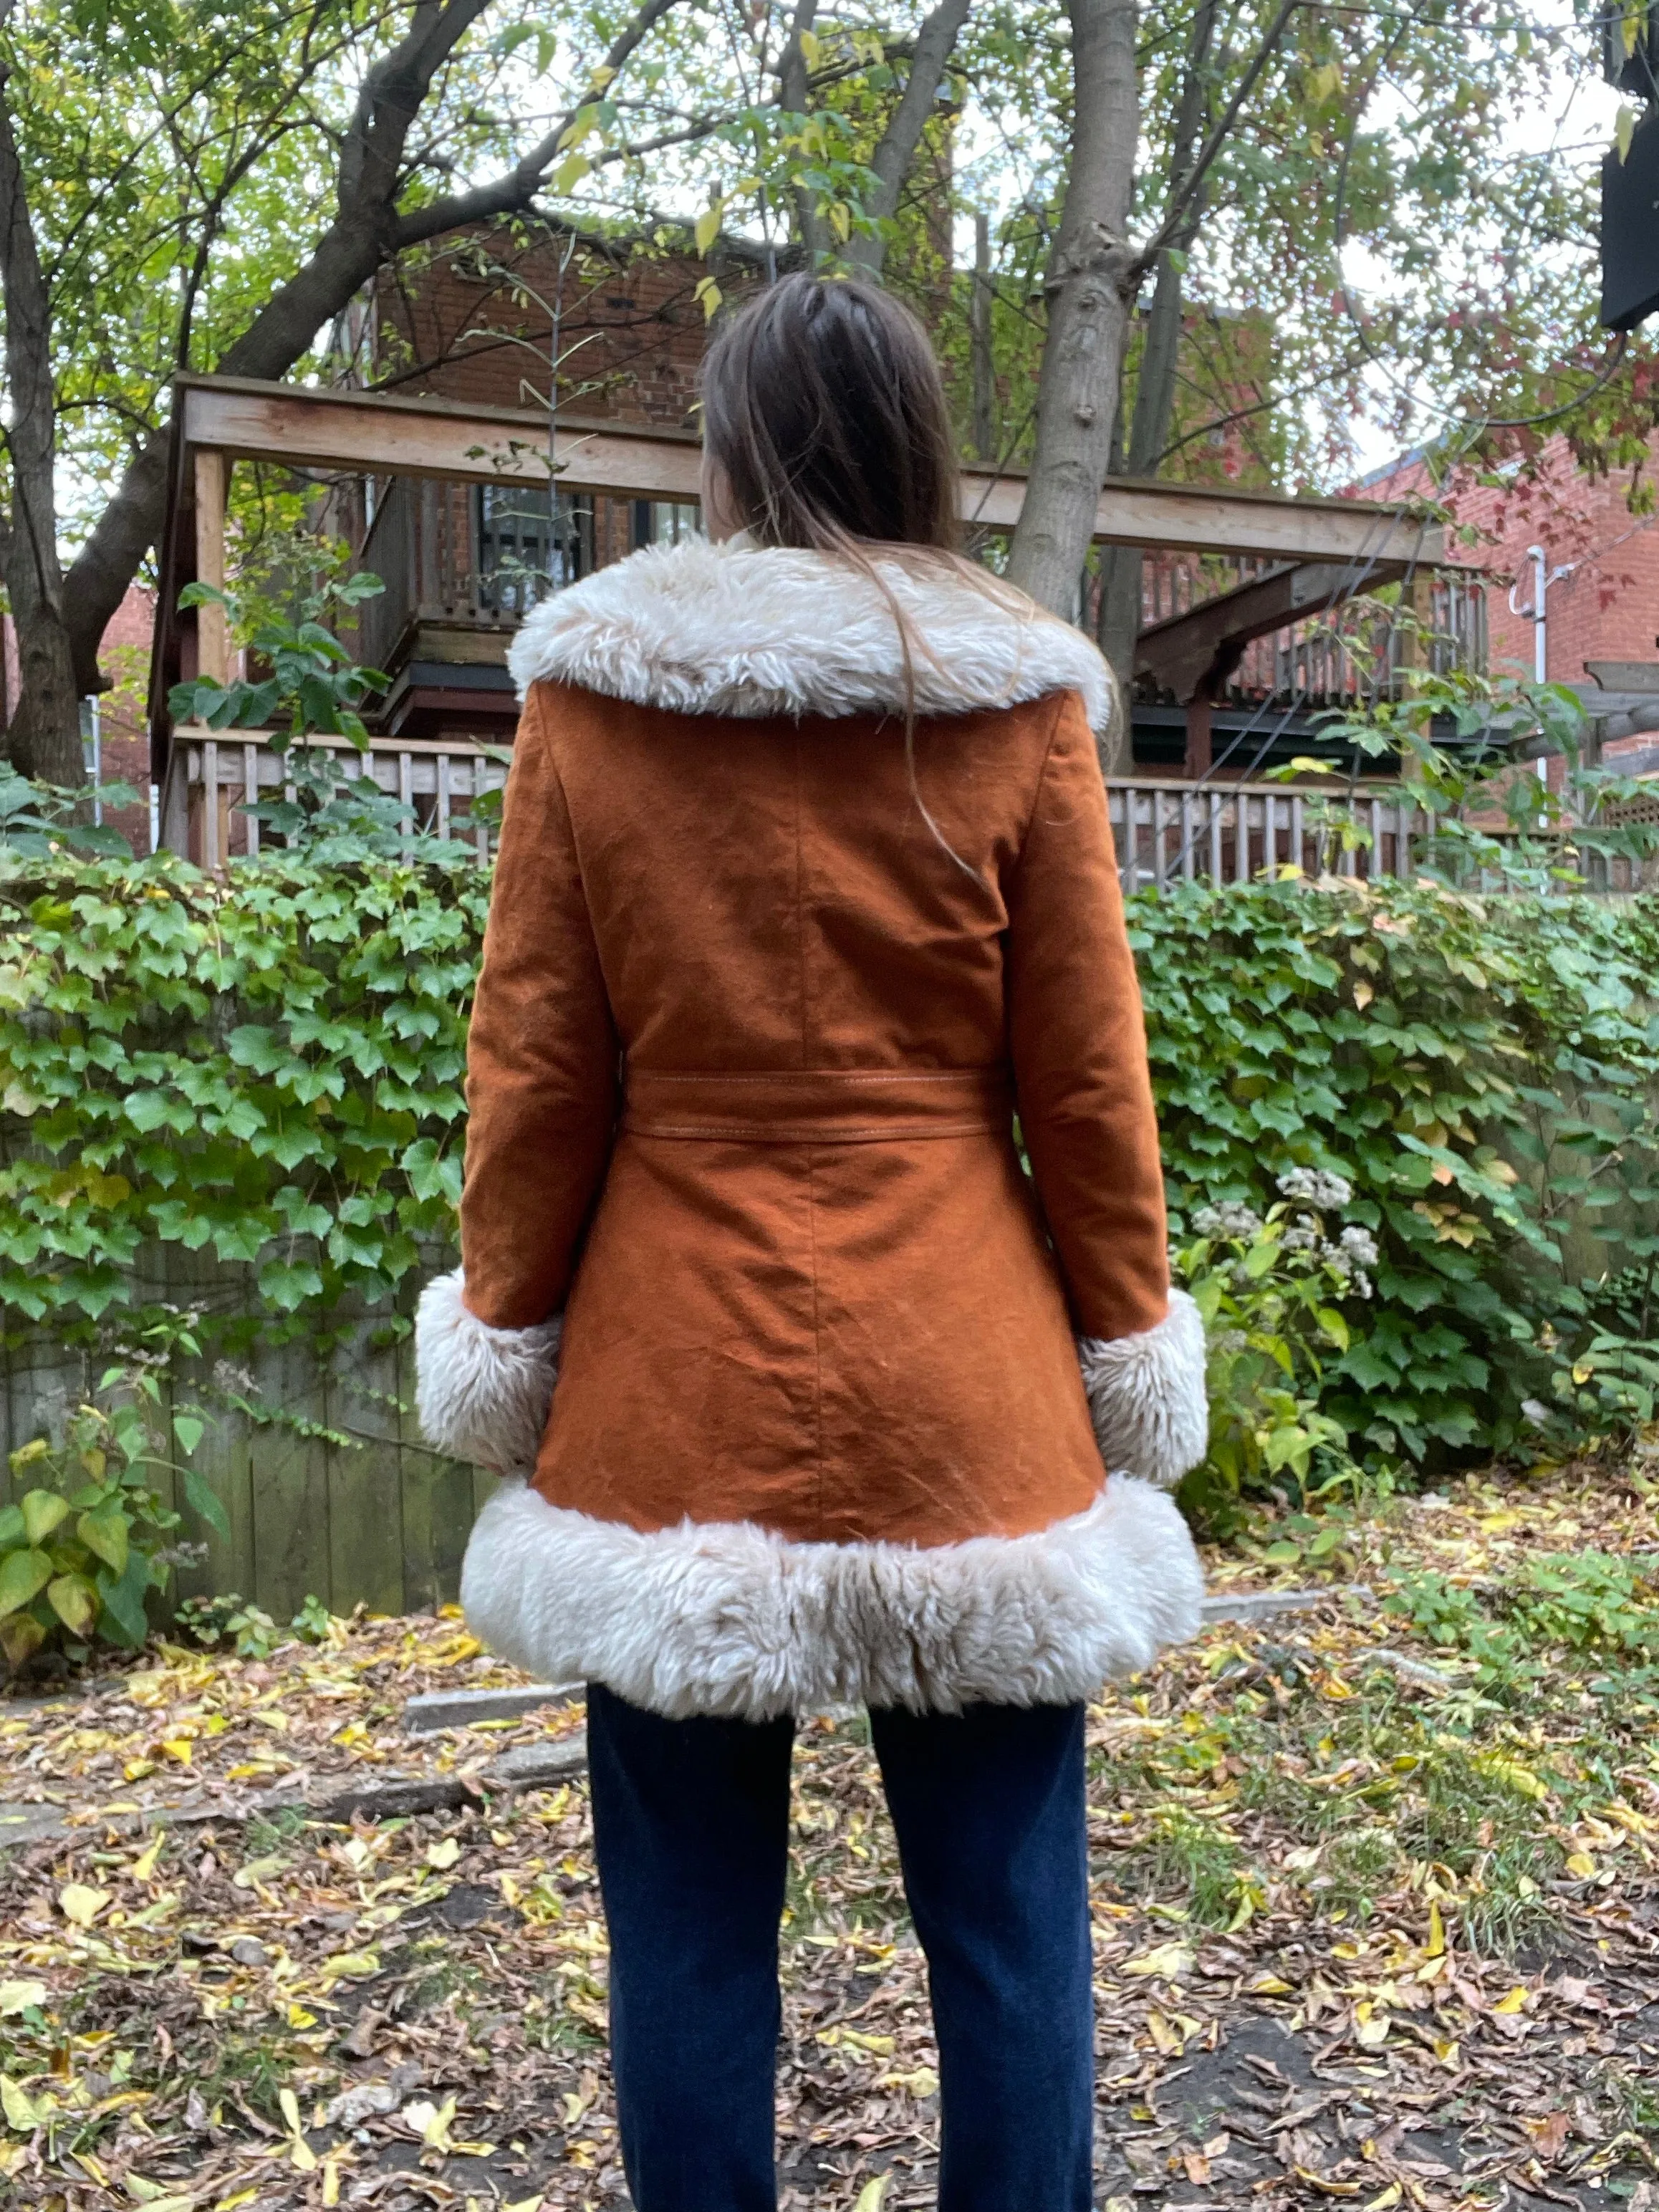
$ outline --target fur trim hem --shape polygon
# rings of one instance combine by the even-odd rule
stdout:
[[[1206,1454],[1208,1435],[1208,1405],[1206,1384],[1206,1346],[1202,1319],[1191,1297],[1172,1290],[1167,1317],[1150,1329],[1113,1340],[1079,1339],[1079,1353],[1097,1441],[1108,1469],[1122,1469],[1166,1489],[1174,1486]]]
[[[459,1269],[428,1282],[419,1300],[415,1323],[417,1411],[423,1433],[435,1448],[459,1460],[524,1476],[535,1468],[556,1377],[562,1318],[518,1330],[492,1327],[474,1316],[463,1303],[465,1276]]]
[[[507,659],[521,698],[537,679],[554,678],[608,696],[684,714],[751,718],[903,712],[906,676],[899,631],[884,595],[856,569],[823,553],[695,539],[671,547],[646,549],[547,599],[526,618]],[[1081,631],[1030,605],[1012,604],[944,565],[914,569],[887,559],[879,571],[922,648],[913,654],[915,712],[925,717],[1002,707],[1074,689],[1081,694],[1091,728],[1104,732],[1113,714],[1113,684],[1099,651]]]
[[[1187,1525],[1171,1501],[1141,1482],[1116,1477],[1087,1510],[1036,1534],[1013,1538],[983,1536],[928,1550],[885,1543],[792,1543],[756,1525],[690,1523],[648,1534],[551,1505],[523,1484],[503,1487],[483,1508],[467,1548],[460,1594],[470,1626],[495,1650],[543,1680],[597,1680],[634,1704],[672,1718],[702,1714],[757,1721],[852,1703],[950,1712],[972,1703],[1061,1704],[1095,1695],[1107,1679],[1144,1669],[1161,1649],[1197,1631],[1202,1576]]]

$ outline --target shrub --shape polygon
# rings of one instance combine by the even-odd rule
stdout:
[[[172,856],[43,866],[14,859],[0,878],[0,1080],[7,1161],[0,1174],[0,1293],[9,1331],[35,1323],[67,1342],[94,1342],[110,1312],[160,1320],[167,1310],[140,1262],[147,1246],[210,1255],[245,1280],[258,1316],[204,1316],[218,1337],[314,1334],[343,1307],[386,1308],[429,1241],[447,1242],[459,1188],[465,1024],[489,891],[487,874],[454,849],[441,861],[323,866],[264,858],[219,882]]]
[[[1646,1419],[1657,1374],[1646,1343],[1659,1319],[1659,1128],[1652,1111],[1659,1030],[1647,983],[1659,964],[1659,901],[1522,896],[1482,898],[1424,883],[1316,888],[1289,882],[1237,890],[1191,884],[1131,901],[1130,927],[1141,973],[1176,1247],[1188,1245],[1200,1209],[1234,1203],[1265,1218],[1287,1169],[1336,1173],[1353,1187],[1348,1216],[1376,1239],[1375,1299],[1343,1306],[1351,1341],[1322,1359],[1316,1403],[1363,1456],[1431,1466],[1455,1455],[1506,1449],[1528,1431],[1565,1436]]]
[[[78,1661],[98,1642],[131,1650],[143,1645],[150,1626],[145,1603],[191,1547],[177,1540],[182,1517],[167,1504],[154,1479],[179,1474],[191,1507],[224,1534],[224,1509],[191,1468],[176,1467],[157,1434],[167,1424],[153,1362],[111,1369],[101,1380],[105,1405],[82,1404],[70,1415],[61,1449],[36,1438],[9,1455],[13,1486],[22,1494],[0,1510],[0,1652],[14,1670],[48,1647]],[[174,1438],[187,1453],[200,1438],[202,1424],[182,1410],[170,1417]]]
[[[1342,1303],[1370,1300],[1377,1248],[1368,1230],[1354,1224],[1328,1234],[1327,1212],[1348,1206],[1352,1188],[1340,1176],[1294,1168],[1279,1177],[1279,1200],[1262,1217],[1241,1202],[1199,1206],[1190,1218],[1197,1238],[1172,1253],[1173,1273],[1190,1291],[1206,1326],[1211,1420],[1208,1455],[1182,1487],[1182,1502],[1190,1513],[1222,1534],[1229,1531],[1241,1498],[1289,1477],[1304,1495],[1323,1492],[1357,1476],[1345,1425],[1319,1406],[1326,1364],[1352,1341]]]
[[[1317,888],[1286,883],[1239,889],[1188,884],[1130,902],[1161,1115],[1176,1261],[1216,1325],[1218,1431],[1206,1480],[1212,1504],[1270,1483],[1301,1491],[1402,1459],[1428,1468],[1449,1457],[1646,1419],[1659,1389],[1659,1126],[1650,1110],[1659,1038],[1646,981],[1659,965],[1659,902],[1522,896],[1485,900],[1427,884]],[[489,875],[460,851],[331,864],[265,856],[216,881],[176,860],[75,859],[0,848],[0,1299],[10,1341],[36,1328],[67,1344],[106,1344],[112,1322],[166,1322],[156,1255],[201,1253],[232,1279],[201,1329],[224,1349],[256,1335],[324,1337],[368,1313],[399,1329],[408,1285],[451,1239],[460,1182],[465,1024],[488,901]],[[1352,1193],[1340,1208],[1286,1194],[1335,1175]],[[1237,1237],[1216,1225],[1232,1206],[1262,1224]],[[1358,1231],[1377,1255],[1343,1278]]]

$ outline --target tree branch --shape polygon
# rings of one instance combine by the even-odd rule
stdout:
[[[398,218],[394,240],[398,249],[422,242],[449,229],[467,227],[526,208],[539,192],[571,123],[583,102],[564,113],[541,142],[502,176],[468,191],[439,199]],[[603,68],[612,76],[618,73],[653,27],[678,4],[680,0],[647,0],[607,52]]]
[[[1304,0],[1282,0],[1279,9],[1224,112],[1206,137],[1190,168],[1173,190],[1158,230],[1139,252],[1139,272],[1144,274],[1176,237],[1190,203],[1200,188],[1245,103],[1283,36],[1295,10]]]
[[[880,182],[865,211],[882,222],[890,220],[897,206],[900,191],[912,165],[947,64],[969,9],[971,0],[940,0],[920,27],[904,92],[888,121],[869,164]],[[864,233],[849,242],[845,258],[873,276],[880,274],[888,243],[884,234]]]
[[[779,60],[778,108],[786,114],[804,114],[807,112],[810,79],[803,40],[811,33],[818,0],[797,0],[787,40]],[[797,234],[808,256],[808,266],[814,266],[834,253],[834,240],[828,224],[819,214],[813,196],[803,186],[797,184],[793,191]]]

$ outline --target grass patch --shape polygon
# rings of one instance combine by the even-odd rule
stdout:
[[[1246,1878],[1243,1856],[1236,1841],[1224,1832],[1178,1807],[1158,1814],[1152,1839],[1131,1856],[1129,1867],[1140,1873],[1152,1892],[1182,1901],[1194,1922],[1206,1926],[1224,1929],[1238,1912]]]

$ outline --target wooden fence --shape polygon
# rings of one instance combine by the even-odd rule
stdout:
[[[356,1320],[340,1348],[325,1358],[303,1340],[283,1346],[258,1342],[247,1353],[178,1366],[167,1410],[198,1409],[208,1425],[191,1462],[216,1492],[230,1522],[228,1538],[191,1515],[170,1473],[155,1485],[185,1519],[181,1536],[206,1546],[206,1558],[179,1572],[178,1595],[238,1591],[284,1624],[310,1595],[342,1613],[361,1602],[382,1613],[419,1610],[454,1599],[467,1533],[494,1480],[434,1454],[422,1441],[414,1415],[414,1359],[409,1335],[395,1336],[385,1318]],[[41,1336],[4,1354],[3,1443],[6,1455],[38,1436],[58,1444],[73,1407],[90,1397],[110,1359],[105,1352],[80,1353]],[[253,1310],[250,1273],[165,1246],[143,1253],[135,1299],[218,1310]],[[16,1481],[5,1468],[0,1494],[8,1498],[41,1481],[38,1467]],[[434,1253],[434,1268],[453,1260]]]

